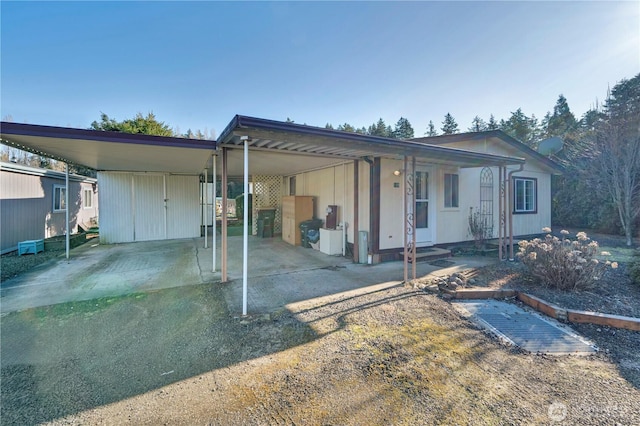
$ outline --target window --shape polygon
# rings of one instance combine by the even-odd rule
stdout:
[[[537,180],[532,178],[514,178],[514,213],[537,213]]]
[[[85,189],[83,193],[83,206],[85,209],[89,209],[93,207],[93,202],[92,204],[93,196],[93,191],[90,189]]]
[[[459,178],[458,174],[454,174],[444,173],[444,208],[459,208]]]
[[[54,185],[53,190],[53,212],[60,212],[66,210],[65,197],[66,191],[65,186],[61,185]]]

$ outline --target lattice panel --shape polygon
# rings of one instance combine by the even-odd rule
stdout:
[[[252,175],[253,183],[253,222],[252,231],[253,235],[257,235],[257,210],[263,208],[276,208],[274,226],[274,233],[282,233],[282,216],[281,212],[282,208],[283,180],[282,176]]]

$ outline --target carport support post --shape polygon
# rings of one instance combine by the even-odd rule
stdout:
[[[221,231],[221,282],[227,282],[228,278],[227,269],[228,269],[227,260],[227,248],[228,244],[227,239],[227,203],[228,199],[227,194],[227,148],[222,147],[222,173],[221,188],[222,196]]]
[[[212,212],[212,272],[216,272],[216,238],[217,234],[216,211],[217,205],[216,201],[217,189],[217,173],[216,169],[217,157],[214,153],[212,156],[212,183],[213,187],[212,194],[212,207],[213,205]]]
[[[69,211],[69,164],[65,162],[65,231],[66,229],[65,236],[65,251],[66,259],[69,259],[70,255],[70,237],[69,222],[70,222]]]
[[[247,316],[247,308],[248,286],[247,278],[248,266],[248,237],[249,199],[248,195],[249,189],[249,160],[248,155],[249,137],[247,136],[240,137],[244,144],[244,183],[243,206],[243,302],[242,315]]]
[[[353,194],[354,202],[353,232],[354,235],[353,240],[353,260],[355,263],[359,263],[359,207],[359,160],[354,160],[354,196]]]
[[[204,232],[204,248],[207,249],[208,247],[208,220],[207,216],[208,198],[208,171],[205,166],[204,173],[204,206],[203,210]]]

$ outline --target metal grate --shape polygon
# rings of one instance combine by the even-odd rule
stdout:
[[[257,235],[257,210],[263,208],[275,208],[274,233],[282,233],[281,219],[283,184],[283,177],[271,175],[252,175],[253,187],[253,221],[252,231],[253,235]]]

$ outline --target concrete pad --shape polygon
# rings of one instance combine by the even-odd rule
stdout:
[[[102,297],[110,297],[142,291],[203,283],[196,255],[200,239],[143,242],[127,244],[103,245],[89,242],[72,250],[69,260],[62,257],[58,260],[39,266],[28,272],[3,282],[0,288],[0,309],[2,313],[72,301],[89,300]]]
[[[205,250],[203,238],[157,241],[107,245],[91,242],[73,249],[69,260],[63,258],[37,267],[31,271],[1,283],[0,290],[0,312],[4,313],[65,302],[87,300],[166,288],[210,283],[223,286],[226,301],[231,312],[240,314],[242,310],[242,237],[229,237],[228,272],[230,282],[220,285],[220,236],[217,241],[217,271],[213,272],[211,237]],[[250,237],[249,243],[248,300],[249,314],[264,313],[280,309],[288,304],[382,283],[399,284],[403,277],[403,262],[391,262],[375,265],[353,264],[351,259],[340,256],[329,256],[313,249],[291,246],[278,237],[266,238]],[[416,264],[418,276],[448,274],[496,261],[480,258],[449,258],[456,263],[444,269],[421,261]]]
[[[507,343],[516,346],[533,353],[542,353],[558,355],[572,354],[577,355],[587,355],[597,352],[597,347],[576,333],[569,327],[549,318],[545,318],[537,313],[530,312],[510,303],[494,300],[457,301],[452,304],[464,315],[468,317],[482,327],[488,330]]]

